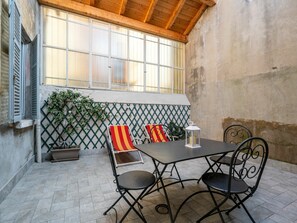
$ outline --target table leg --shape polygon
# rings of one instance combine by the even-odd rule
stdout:
[[[158,175],[158,179],[156,180],[160,180],[161,185],[164,192],[164,194],[168,208],[168,213],[170,217],[170,222],[174,222],[173,214],[171,208],[168,196],[166,190],[166,188],[162,179],[162,176],[165,171],[165,170],[167,166],[168,165],[164,165],[163,170],[162,168],[161,173],[157,167],[157,164],[155,160],[153,159],[152,159],[156,169]]]

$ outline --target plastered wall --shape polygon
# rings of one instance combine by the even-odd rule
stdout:
[[[216,5],[205,12],[189,36],[189,41],[186,46],[186,94],[191,104],[191,118],[202,130],[202,136],[215,139],[222,139],[224,119],[255,121],[254,134],[259,134],[267,139],[271,145],[276,145],[272,152],[273,158],[294,163],[294,159],[285,159],[276,148],[280,149],[283,144],[291,143],[290,149],[297,150],[297,141],[295,133],[297,128],[297,23],[297,0],[218,0]],[[289,137],[285,138],[276,132],[280,130],[277,126],[281,126]],[[258,127],[265,131],[257,131],[257,123],[263,123]]]
[[[18,129],[11,127],[8,123],[9,88],[9,33],[8,0],[0,0],[1,18],[1,54],[0,103],[0,180],[0,204],[26,171],[34,159],[34,131],[33,127],[30,127],[22,129]],[[18,0],[16,2],[22,17],[22,24],[25,31],[28,35],[30,39],[34,38],[38,31],[38,4],[36,0]],[[30,98],[25,99],[30,101]]]

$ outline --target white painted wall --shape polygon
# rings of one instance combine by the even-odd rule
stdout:
[[[128,103],[151,104],[159,104],[180,105],[190,105],[186,95],[178,94],[161,94],[153,93],[131,92],[125,92],[106,90],[97,90],[79,89],[84,95],[88,95],[96,101],[99,102],[105,102]],[[53,86],[41,86],[41,103],[42,105],[50,93],[58,89],[66,89]]]

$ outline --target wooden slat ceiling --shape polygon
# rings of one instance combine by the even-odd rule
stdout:
[[[187,37],[196,23],[208,7],[212,7],[216,4],[216,0],[39,0],[39,4],[47,5],[68,11],[73,12],[104,21],[149,33],[182,42],[187,42]]]

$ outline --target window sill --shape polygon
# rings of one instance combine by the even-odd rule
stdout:
[[[33,120],[25,119],[23,120],[22,120],[17,123],[16,122],[15,128],[18,129],[22,129],[33,126],[34,123]]]

